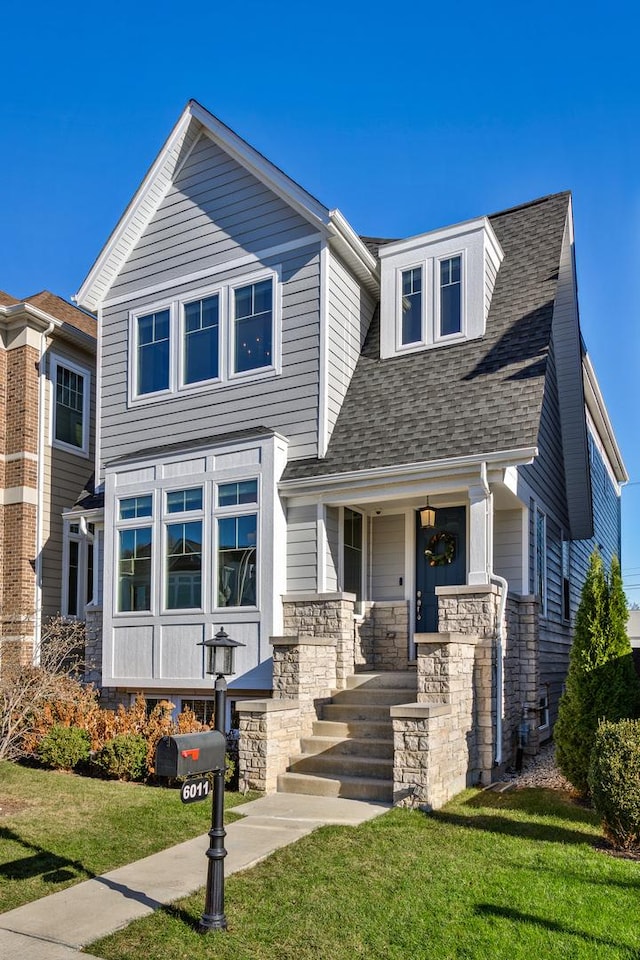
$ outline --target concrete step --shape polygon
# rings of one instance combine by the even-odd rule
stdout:
[[[351,738],[380,740],[385,739],[392,742],[393,738],[392,724],[390,719],[380,721],[356,720],[347,721],[319,720],[313,722],[312,732],[314,736],[340,739]]]
[[[415,691],[417,684],[417,674],[415,670],[413,671],[389,671],[367,672],[353,674],[347,678],[347,688],[352,689],[364,687],[371,689],[379,689],[387,687],[397,688],[404,688]]]
[[[290,758],[289,772],[296,773],[305,773],[322,776],[345,776],[370,779],[391,780],[393,776],[393,759],[350,755],[340,755],[310,754]]]
[[[332,696],[332,704],[357,704],[390,705],[411,702],[415,701],[416,689],[387,687],[379,688],[370,688],[365,686],[351,689],[345,689],[334,692]]]
[[[322,796],[341,797],[351,799],[370,800],[388,803],[392,802],[393,796],[393,784],[391,780],[347,776],[335,777],[296,773],[283,773],[278,778],[278,792]]]
[[[301,751],[304,755],[325,753],[332,757],[338,755],[374,757],[393,759],[393,741],[391,737],[382,738],[366,737],[336,737],[316,735],[301,739]]]
[[[322,719],[342,722],[365,721],[387,721],[390,725],[390,705],[380,705],[367,703],[363,704],[339,704],[329,703],[322,706]]]

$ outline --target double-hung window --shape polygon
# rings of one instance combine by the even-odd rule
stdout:
[[[170,386],[170,311],[168,308],[136,317],[136,336],[137,362],[136,383],[138,395],[152,394],[168,390]]]
[[[166,493],[165,514],[165,530],[166,548],[165,559],[166,609],[200,609],[202,605],[203,516],[203,491],[201,486]]]
[[[423,299],[422,267],[414,267],[401,272],[401,342],[402,346],[421,342],[423,335],[422,329]]]
[[[462,313],[461,256],[457,255],[439,261],[439,336],[443,337],[458,334],[462,331]]]
[[[219,363],[220,319],[220,295],[216,294],[184,304],[183,327],[183,362],[182,383],[186,386],[218,379],[220,374]]]
[[[234,288],[233,293],[232,345],[233,373],[237,374],[273,366],[273,279],[269,278],[254,283]]]
[[[52,441],[54,446],[87,456],[89,449],[89,422],[90,376],[88,371],[71,362],[53,357],[51,373],[54,391]]]
[[[257,504],[258,495],[257,480],[218,484],[218,508],[225,511],[217,519],[217,568],[218,590],[217,606],[222,607],[257,606],[257,516],[255,512],[239,512],[244,505]]]
[[[152,494],[119,499],[118,514],[120,527],[118,531],[117,606],[118,612],[138,612],[151,610],[152,590],[152,553],[153,539],[151,522],[153,501]]]

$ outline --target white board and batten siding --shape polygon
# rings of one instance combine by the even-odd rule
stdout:
[[[311,226],[205,137],[199,141],[114,282],[102,311],[102,348],[101,457],[103,465],[119,457],[134,456],[139,450],[177,440],[190,441],[243,428],[265,426],[278,431],[289,439],[291,457],[317,456],[320,365],[320,239]],[[173,305],[177,324],[176,302],[214,286],[237,282],[261,269],[276,270],[281,282],[277,284],[280,301],[280,371],[272,376],[232,379],[203,389],[179,392],[154,401],[131,404],[124,388],[130,378],[130,314]],[[284,248],[265,256],[280,243]],[[177,331],[172,342],[177,349]]]
[[[330,251],[328,259],[329,270],[328,283],[327,379],[327,443],[332,433],[360,354],[375,307],[375,301],[336,255]]]

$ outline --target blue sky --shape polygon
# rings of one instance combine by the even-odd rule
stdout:
[[[76,291],[189,97],[196,98],[329,207],[339,207],[358,232],[382,236],[405,236],[497,210],[567,188],[573,192],[582,329],[632,481],[640,481],[640,448],[638,440],[640,257],[640,81],[637,66],[638,14],[629,2],[613,6],[561,1],[551,4],[388,4],[325,0],[323,4],[244,2],[240,4],[150,2],[98,4],[67,2],[6,5],[2,18],[3,76],[0,85],[1,150],[0,155],[0,287],[18,298],[46,288],[68,298]],[[629,598],[640,602],[640,482],[623,492],[623,569]]]

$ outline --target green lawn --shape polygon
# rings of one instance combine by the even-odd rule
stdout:
[[[198,960],[215,956],[217,960],[356,960],[559,960],[604,960],[640,958],[640,864],[607,855],[596,847],[602,835],[593,813],[550,791],[528,790],[504,794],[467,792],[436,815],[398,809],[358,828],[326,827],[280,851],[250,871],[230,877],[226,884],[227,933],[198,934],[195,929],[204,904],[202,891],[86,948],[90,953],[112,960]]]
[[[0,912],[5,911],[205,832],[210,828],[211,802],[181,804],[178,791],[81,777],[76,775],[25,767],[7,762],[0,762]],[[239,794],[226,793],[226,806],[230,807],[244,800]]]

